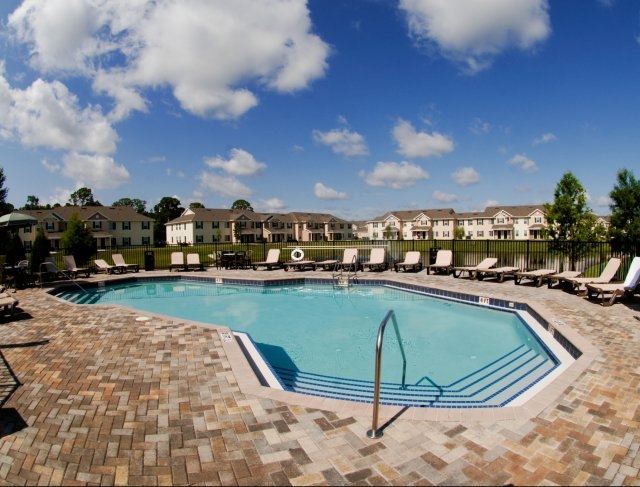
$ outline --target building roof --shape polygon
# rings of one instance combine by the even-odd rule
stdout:
[[[121,221],[147,221],[151,222],[155,219],[136,212],[133,208],[126,206],[61,206],[48,209],[30,210],[20,210],[21,212],[33,217],[40,221],[68,221],[73,213],[78,213],[80,220],[85,221],[98,220]]]

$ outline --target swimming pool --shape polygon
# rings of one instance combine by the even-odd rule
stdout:
[[[400,348],[394,333],[388,331],[385,337],[382,377],[383,383],[382,403],[439,407],[498,407],[509,403],[557,368],[561,361],[531,329],[531,321],[519,310],[504,311],[439,298],[386,285],[358,285],[347,288],[303,283],[262,286],[230,285],[180,279],[123,282],[90,289],[85,294],[69,288],[59,293],[59,297],[81,304],[117,304],[140,310],[223,326],[248,334],[279,380],[284,389],[296,392],[367,402],[371,400],[376,336],[381,321],[389,309],[393,309],[396,315],[407,360],[405,387],[401,387],[402,366]]]

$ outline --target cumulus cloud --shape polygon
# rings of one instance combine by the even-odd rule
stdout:
[[[272,198],[265,200],[260,200],[256,203],[254,207],[257,211],[269,213],[274,212],[278,212],[286,208],[286,204],[282,199],[278,198]]]
[[[450,193],[446,193],[438,190],[433,192],[432,196],[433,200],[439,203],[449,204],[458,201],[457,195]]]
[[[480,179],[479,175],[475,169],[471,167],[464,167],[457,170],[451,174],[451,179],[457,184],[463,186],[467,186],[478,183]]]
[[[48,82],[39,79],[23,90],[11,88],[5,78],[0,75],[0,129],[6,138],[13,138],[20,141],[25,147],[45,147],[58,150],[111,154],[115,151],[118,139],[117,133],[103,115],[98,107],[80,107],[77,97],[68,91],[67,87],[58,81]]]
[[[532,143],[534,146],[537,145],[549,143],[557,140],[557,137],[552,133],[545,133],[539,137],[535,138]]]
[[[95,90],[110,95],[115,103],[113,118],[122,118],[132,110],[145,110],[144,90],[168,85],[184,109],[199,116],[226,119],[238,118],[259,103],[253,89],[263,87],[274,91],[287,93],[307,88],[311,82],[325,75],[330,47],[312,31],[309,11],[305,0],[273,0],[265,3],[248,0],[228,0],[212,2],[208,0],[112,0],[108,2],[91,0],[25,0],[9,17],[8,25],[17,40],[28,47],[33,68],[42,72],[79,75],[91,80]]]
[[[111,189],[116,188],[125,183],[130,179],[129,173],[125,167],[116,163],[111,157],[104,155],[96,155],[80,154],[75,152],[67,154],[63,157],[63,165],[61,169],[62,174],[67,177],[76,181],[78,186],[91,187],[98,189]]]
[[[230,151],[230,159],[224,159],[218,156],[204,160],[208,166],[212,168],[220,168],[225,172],[237,176],[253,176],[264,170],[267,166],[266,164],[258,161],[248,152],[242,149],[235,148]]]
[[[401,189],[415,185],[419,180],[426,180],[430,178],[429,173],[417,165],[404,161],[399,163],[393,162],[387,162],[380,161],[376,165],[373,171],[369,173],[361,170],[359,174],[368,185],[376,187],[389,187],[393,189]]]
[[[203,172],[197,177],[200,183],[203,188],[210,190],[222,196],[237,198],[244,198],[249,197],[252,193],[251,189],[239,181],[236,177],[207,172]]]
[[[539,169],[535,162],[524,155],[519,154],[512,157],[508,162],[511,165],[519,167],[523,172],[529,172],[527,173],[535,172]]]
[[[348,195],[344,192],[340,192],[334,189],[327,187],[323,183],[317,182],[314,186],[314,194],[317,198],[321,199],[332,200],[341,200],[348,199]]]
[[[347,156],[363,156],[369,153],[365,138],[361,134],[344,129],[336,129],[324,132],[317,130],[313,131],[312,136],[315,141],[331,148],[334,153]]]
[[[548,0],[455,0],[400,0],[399,8],[405,13],[410,34],[417,43],[437,52],[458,64],[469,74],[473,74],[489,67],[496,56],[509,49],[530,50],[549,37],[551,30],[548,12]]]
[[[426,132],[417,132],[411,123],[401,119],[396,124],[392,131],[393,137],[398,146],[397,152],[403,156],[409,158],[439,156],[451,152],[454,148],[454,144],[451,138],[436,132],[430,134]]]

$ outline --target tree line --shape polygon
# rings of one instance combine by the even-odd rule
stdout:
[[[581,242],[610,241],[616,250],[624,251],[640,241],[640,183],[631,170],[625,168],[618,170],[615,184],[609,194],[610,200],[610,224],[608,228],[597,223],[597,217],[588,205],[588,196],[584,187],[572,172],[566,172],[555,187],[553,202],[543,204],[548,226],[542,231],[545,238],[557,243],[557,250],[562,252],[567,242]],[[176,197],[165,196],[148,212],[146,200],[124,197],[114,202],[111,206],[130,207],[138,213],[154,219],[154,239],[157,243],[166,241],[166,230],[165,223],[181,215],[185,208]],[[91,235],[83,235],[84,225],[79,221],[70,221],[68,227],[72,232],[61,245],[66,248],[77,249],[83,256],[76,256],[81,262],[84,255],[91,252],[79,250],[85,245],[77,243],[93,241]],[[103,206],[94,196],[90,188],[83,187],[78,189],[71,194],[65,206]],[[0,166],[0,216],[11,212],[16,208],[7,199],[8,191],[4,169]],[[37,196],[29,195],[26,202],[19,210],[52,209],[63,205],[41,205]],[[7,254],[11,247],[15,247],[8,229],[0,228],[0,254]],[[231,209],[254,211],[249,201],[239,199],[232,204]],[[188,208],[204,208],[203,203],[193,202]],[[37,246],[34,240],[34,251]]]

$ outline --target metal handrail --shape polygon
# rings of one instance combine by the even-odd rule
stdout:
[[[367,432],[368,437],[374,439],[380,438],[383,434],[382,430],[378,428],[378,422],[379,402],[381,382],[382,350],[385,329],[389,319],[392,319],[393,324],[403,361],[402,385],[402,389],[405,389],[406,367],[406,358],[394,310],[389,310],[379,327],[376,345],[376,353],[373,403],[372,426]]]
[[[357,280],[358,264],[357,260],[357,256],[354,255],[351,262],[349,264],[347,271],[346,283],[347,287],[350,285],[352,279]],[[343,274],[344,267],[343,262],[339,261],[334,264],[334,267],[332,273],[332,278],[335,287],[337,281],[338,285],[341,283]]]

